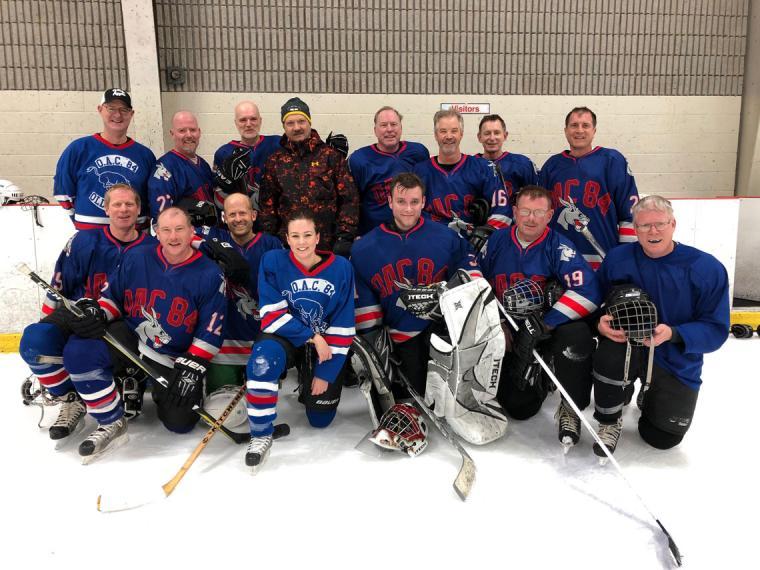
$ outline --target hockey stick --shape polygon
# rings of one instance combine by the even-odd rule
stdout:
[[[222,425],[221,425],[219,429],[234,442],[237,444],[242,444],[250,442],[250,434],[232,431]],[[290,426],[286,423],[281,423],[274,426],[273,440],[275,440],[290,434]],[[194,405],[193,409],[209,427],[213,426],[216,420],[216,419],[212,416],[204,409]]]
[[[533,356],[562,395],[605,454],[629,488],[638,499],[640,503],[657,524],[667,539],[669,549],[677,565],[682,567],[682,561],[680,552],[674,540],[670,534],[626,476],[622,469],[610,451],[587,420],[551,369],[548,366],[535,349],[533,349]],[[500,310],[515,331],[519,331],[519,328],[511,315],[510,316],[499,302],[498,304]]]
[[[458,496],[464,501],[470,493],[476,474],[476,467],[474,462],[466,451],[451,432],[446,424],[431,411],[425,404],[423,400],[397,365],[394,369],[410,394],[420,408],[448,441],[459,453],[463,460],[453,486]],[[383,366],[372,346],[368,350],[362,351],[371,358],[375,367],[379,370],[383,370]]]
[[[560,197],[560,202],[565,208],[558,218],[557,222],[565,229],[569,229],[568,225],[572,224],[573,228],[583,236],[599,255],[603,260],[606,256],[606,253],[592,233],[588,228],[589,222],[589,218],[577,208],[572,198],[568,196],[568,200],[564,200]]]
[[[97,501],[97,508],[99,512],[114,512],[136,508],[161,498],[168,498],[223,423],[231,413],[235,407],[245,394],[246,389],[243,385],[204,436],[174,477],[158,489],[141,498],[133,499],[134,498],[111,499],[107,496],[99,495]]]
[[[167,390],[170,383],[163,376],[161,372],[145,361],[117,339],[107,330],[103,338],[110,345],[124,356],[133,364],[147,374]],[[15,267],[19,273],[26,275],[33,281],[58,301],[68,310],[77,316],[83,316],[83,311],[52,286],[24,263],[20,263]],[[221,425],[221,431],[236,443],[242,443],[236,439],[237,435]],[[206,418],[213,418],[201,406],[196,411],[205,413]],[[43,362],[40,358],[52,359],[57,357],[37,357],[38,361]],[[51,363],[58,363],[57,361]]]

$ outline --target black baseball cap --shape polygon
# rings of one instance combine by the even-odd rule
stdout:
[[[128,108],[132,109],[131,98],[127,91],[119,88],[111,88],[105,91],[102,99],[101,104],[106,104],[116,100],[122,101]]]

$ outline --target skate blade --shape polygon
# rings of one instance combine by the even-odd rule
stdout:
[[[267,460],[269,455],[269,450],[267,450],[259,462],[259,463],[253,466],[249,466],[249,467],[251,471],[251,475],[254,476],[259,473],[260,470]]]
[[[56,452],[64,450],[70,447],[72,443],[76,440],[78,435],[79,435],[84,431],[86,422],[85,422],[84,417],[77,425],[71,433],[67,436],[58,440],[54,440],[55,444],[54,449]]]
[[[609,460],[609,458],[605,456],[606,457],[598,457],[598,462],[601,467],[606,466]]]
[[[571,438],[566,436],[561,440],[560,441],[561,444],[563,449],[563,454],[567,455],[570,449],[576,445],[576,441],[575,443]]]
[[[129,434],[125,433],[115,439],[102,451],[82,458],[82,465],[88,465],[110,455],[114,451],[122,446],[129,441]]]

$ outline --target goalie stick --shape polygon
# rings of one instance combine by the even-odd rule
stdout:
[[[395,370],[399,377],[418,406],[426,415],[439,431],[446,439],[460,454],[462,461],[458,474],[453,484],[454,489],[461,500],[465,501],[470,492],[475,479],[476,471],[476,467],[474,462],[466,451],[452,433],[446,424],[431,411],[425,404],[422,398],[417,392],[399,368],[396,362]],[[366,352],[373,361],[374,366],[379,370],[384,370],[376,353],[372,347]]]
[[[682,559],[681,554],[674,540],[657,516],[653,512],[640,494],[635,488],[624,473],[622,468],[565,389],[554,373],[534,348],[533,356],[541,367],[557,388],[596,442],[604,452],[607,457],[623,480],[658,526],[668,541],[668,547],[678,567],[682,567]],[[515,331],[519,330],[517,323],[506,311],[500,303],[498,303],[499,309]]]
[[[132,363],[165,388],[169,389],[169,383],[158,370],[131,351],[128,347],[124,345],[110,333],[106,332],[103,338],[109,344],[123,355]],[[78,316],[82,316],[83,312],[74,304],[24,263],[20,263],[15,267],[19,273],[26,275],[63,305],[66,309]],[[220,430],[228,437],[237,444],[242,442],[237,439],[237,435],[222,425]],[[213,417],[201,407],[193,408],[206,422]],[[53,360],[58,358],[42,356],[36,358],[40,362],[59,363]]]

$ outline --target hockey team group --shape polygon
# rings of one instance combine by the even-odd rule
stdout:
[[[537,414],[549,392],[561,387],[557,435],[566,452],[581,439],[581,411],[593,402],[598,431],[592,447],[600,458],[615,451],[621,434],[623,413],[640,378],[638,434],[658,450],[678,446],[692,423],[701,382],[703,354],[719,349],[729,332],[728,276],[724,267],[710,254],[672,240],[676,224],[670,202],[656,194],[640,199],[625,157],[616,150],[593,146],[597,117],[586,107],[573,108],[564,119],[568,149],[549,158],[538,172],[530,158],[503,150],[509,132],[500,115],[483,116],[477,135],[484,153],[469,156],[460,151],[465,126],[457,110],[440,110],[432,119],[438,154],[432,156],[423,144],[402,140],[402,114],[388,105],[374,114],[375,143],[349,153],[347,138],[331,134],[324,141],[313,127],[309,105],[295,96],[281,106],[282,135],[261,136],[262,118],[256,104],[245,100],[234,108],[234,123],[241,137],[217,149],[212,167],[196,153],[202,132],[192,112],[176,112],[169,131],[175,146],[160,158],[126,134],[135,111],[126,90],[107,89],[98,108],[104,130],[71,142],[57,161],[54,196],[71,215],[76,231],[58,258],[41,319],[24,330],[19,351],[34,375],[26,393],[60,405],[48,435],[55,441],[74,436],[88,413],[99,425],[78,447],[86,463],[127,442],[128,423],[139,416],[147,388],[164,428],[181,434],[244,404],[245,463],[258,470],[284,429],[276,423],[278,392],[289,367],[298,369],[299,399],[311,427],[326,428],[334,420],[344,386],[357,386],[367,397],[375,444],[415,455],[427,446],[427,417],[472,444],[486,444],[505,435],[509,418],[520,421]]]

